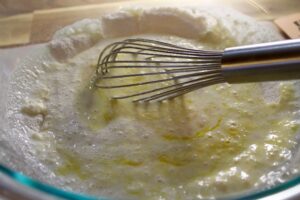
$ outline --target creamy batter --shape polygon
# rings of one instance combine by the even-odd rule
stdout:
[[[256,21],[230,9],[204,8],[129,8],[106,16],[99,20],[85,20],[58,31],[48,46],[50,59],[39,66],[28,66],[17,71],[12,86],[12,102],[9,117],[13,126],[26,132],[31,146],[30,154],[41,167],[41,174],[47,174],[51,177],[48,182],[74,191],[121,199],[200,199],[213,198],[262,186],[269,186],[275,183],[288,172],[284,166],[292,157],[297,143],[295,137],[299,127],[296,117],[298,95],[297,90],[297,82],[265,83],[236,85],[222,84],[211,86],[164,103],[140,104],[132,104],[130,100],[112,101],[110,98],[113,93],[126,93],[126,90],[111,90],[89,89],[90,81],[95,71],[97,58],[101,50],[108,43],[130,37],[153,38],[178,45],[202,49],[223,49],[230,46],[272,41],[282,39],[275,28],[268,24]],[[40,179],[38,170],[34,176]]]

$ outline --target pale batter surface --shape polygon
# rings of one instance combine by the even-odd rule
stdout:
[[[124,199],[201,199],[212,198],[259,187],[274,184],[289,171],[283,166],[291,160],[296,143],[295,137],[298,130],[297,111],[298,89],[297,82],[232,85],[226,84],[214,85],[162,103],[142,104],[133,104],[130,100],[110,101],[111,94],[126,94],[126,90],[111,90],[89,89],[90,81],[95,72],[97,57],[106,44],[129,37],[152,38],[183,46],[202,49],[223,49],[230,46],[280,40],[281,38],[274,27],[251,19],[230,9],[219,13],[220,9],[172,8],[159,8],[144,8],[127,9],[107,16],[100,20],[86,20],[67,27],[57,33],[48,46],[51,59],[40,66],[27,66],[16,71],[15,78],[12,82],[11,105],[8,117],[12,121],[11,126],[26,132],[31,148],[27,156],[34,159],[33,163],[40,165],[41,175],[48,175],[50,179],[40,178],[38,169],[33,176],[64,188],[96,195]],[[165,26],[158,21],[164,21]]]

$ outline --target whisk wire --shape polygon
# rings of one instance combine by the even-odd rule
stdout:
[[[128,39],[123,41],[113,43],[106,46],[100,54],[97,63],[96,78],[94,82],[95,87],[108,89],[117,88],[123,88],[146,85],[153,85],[153,88],[146,87],[147,91],[142,91],[127,95],[112,97],[115,99],[124,99],[134,97],[140,97],[139,99],[135,99],[134,102],[141,101],[146,102],[156,100],[163,100],[172,98],[192,91],[210,84],[225,82],[220,71],[221,67],[222,51],[216,51],[193,49],[179,46],[159,41],[147,39]],[[112,79],[126,79],[145,76],[145,80],[141,79],[135,79],[140,81],[131,83],[120,81],[121,84],[115,85],[110,84],[104,85],[102,81]],[[132,73],[120,74],[115,74],[119,69],[128,70],[127,72],[131,72],[131,69],[139,70]],[[157,85],[164,82],[169,83],[166,85]],[[110,70],[114,70],[114,73],[110,74]],[[147,78],[154,76],[152,80]],[[151,70],[145,72],[143,69]]]
[[[190,49],[158,41],[146,39],[127,39],[122,42],[118,42],[111,44],[104,48],[104,49],[100,55],[98,61],[98,66],[104,64],[105,68],[106,69],[107,65],[107,63],[110,59],[114,61],[115,61],[116,55],[119,54],[126,54],[124,53],[131,54],[137,54],[156,56],[160,57],[167,56],[175,58],[176,56],[169,54],[178,54],[185,55],[185,57],[182,57],[178,56],[178,58],[194,58],[193,55],[196,58],[203,58],[205,55],[207,60],[207,56],[216,56],[216,52],[214,51],[207,51]],[[106,51],[109,49],[111,48],[110,54],[109,52],[103,60],[102,57]],[[127,51],[121,51],[125,49],[133,49],[134,51],[135,52]],[[147,51],[156,52],[154,53],[144,53],[141,51]],[[153,45],[158,45],[156,44],[164,45],[164,47],[159,46],[155,46]],[[165,47],[171,47],[174,49],[167,48]],[[170,53],[168,54],[161,54],[162,53]],[[135,51],[137,50],[141,50],[139,52]],[[143,43],[138,43],[138,42],[142,42]],[[160,54],[157,54],[158,51]],[[188,55],[189,57],[186,56]],[[102,60],[103,62],[100,61]],[[106,70],[104,71],[107,72]]]
[[[150,90],[149,90],[142,92],[129,95],[113,97],[113,99],[123,99],[131,97],[139,96],[152,93],[154,92],[161,91],[172,88],[184,85],[188,86],[188,84],[196,82],[198,82],[204,79],[204,77],[202,77],[197,79],[186,81],[187,82],[176,83],[173,85],[166,86]],[[219,78],[215,75],[209,77],[205,77],[205,79],[210,78]],[[143,100],[141,99],[137,100],[139,101]]]
[[[153,100],[157,100],[162,101],[167,99],[171,99],[182,95],[198,89],[203,87],[218,83],[224,82],[225,81],[221,78],[219,79],[215,77],[215,78],[204,80],[201,82],[185,86],[181,86],[177,88],[171,90],[147,97],[138,99],[133,101],[134,102],[148,102]]]

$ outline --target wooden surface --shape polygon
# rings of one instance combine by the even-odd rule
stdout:
[[[40,10],[58,8],[64,8],[74,6],[75,6],[98,4],[127,1],[129,0],[0,0],[0,17],[2,17],[20,14],[28,13],[32,12],[36,10]]]
[[[26,44],[30,42],[31,29],[31,25],[33,17],[32,13],[28,14],[24,14],[16,16],[9,17],[1,19],[0,20],[0,47],[2,46],[6,46],[18,44]]]
[[[25,44],[45,42],[51,39],[54,32],[64,26],[84,18],[99,18],[103,15],[119,8],[122,6],[138,5],[155,5],[159,4],[170,5],[174,5],[175,3],[184,5],[185,4],[210,4],[211,2],[220,4],[229,5],[246,14],[263,20],[272,20],[281,16],[293,13],[300,12],[300,0],[212,0],[182,0],[172,1],[168,0],[164,1],[158,0],[126,0],[120,1],[112,3],[105,1],[99,4],[79,6],[74,7],[40,10],[36,10],[31,13],[13,16],[12,17],[0,18],[0,46],[4,47]]]

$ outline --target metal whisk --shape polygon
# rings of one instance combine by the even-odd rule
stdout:
[[[118,99],[133,98],[134,102],[160,101],[173,98],[201,88],[215,84],[226,82],[231,83],[241,83],[267,81],[300,79],[300,39],[292,40],[229,48],[222,51],[202,50],[183,47],[159,41],[147,39],[128,39],[118,42],[112,43],[104,48],[99,57],[97,66],[96,77],[93,82],[94,87],[109,89],[143,87],[142,89],[111,98]],[[113,80],[118,84],[112,84],[107,80]]]

